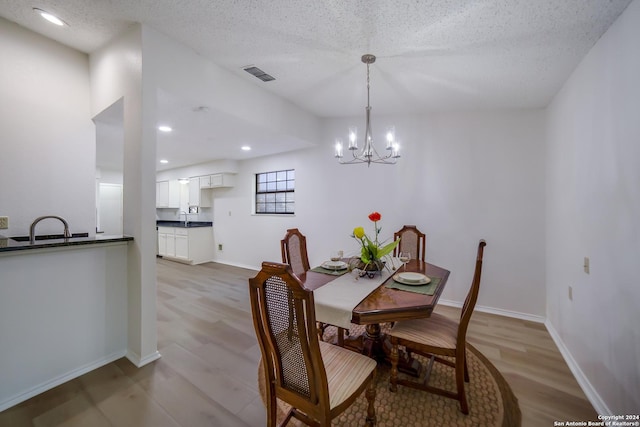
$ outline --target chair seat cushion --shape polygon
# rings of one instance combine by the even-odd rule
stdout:
[[[389,333],[389,335],[394,336],[400,339],[427,346],[450,349],[455,349],[456,347],[458,328],[459,323],[437,313],[433,313],[429,318],[400,321],[396,322]]]
[[[338,346],[320,341],[320,349],[327,376],[331,408],[338,406],[353,394],[376,368],[376,361],[366,356]]]

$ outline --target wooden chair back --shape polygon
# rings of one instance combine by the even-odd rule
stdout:
[[[458,331],[458,346],[462,346],[464,348],[466,341],[466,334],[469,322],[474,310],[477,301],[481,279],[484,247],[486,246],[486,240],[480,239],[478,246],[474,274],[471,285],[462,308]]]
[[[394,233],[394,241],[400,239],[400,243],[395,248],[393,253],[395,257],[401,252],[411,252],[411,259],[418,259],[425,262],[426,239],[426,235],[417,229],[416,225],[404,225],[402,229]]]
[[[293,273],[299,276],[309,270],[310,266],[308,258],[306,242],[306,237],[296,228],[288,229],[284,237],[281,241],[282,262],[291,265]]]

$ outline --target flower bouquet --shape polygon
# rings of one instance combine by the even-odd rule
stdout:
[[[377,271],[381,271],[385,266],[384,258],[389,256],[389,255],[399,243],[399,239],[386,244],[379,242],[379,234],[382,228],[377,225],[381,218],[381,214],[377,212],[372,212],[368,217],[374,224],[374,236],[373,240],[366,234],[363,227],[356,227],[353,231],[352,237],[356,239],[361,246],[360,258],[356,258],[356,264],[351,266],[361,270],[360,276],[367,275],[372,278]]]

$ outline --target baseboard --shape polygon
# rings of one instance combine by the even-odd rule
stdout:
[[[546,320],[545,325],[556,345],[584,393],[598,414],[612,414],[612,413],[590,382],[575,360],[551,322]]]
[[[55,387],[108,364],[125,356],[126,351],[119,351],[110,355],[72,370],[64,374],[38,385],[33,387],[25,392],[19,394],[15,396],[0,402],[0,412],[5,410]]]
[[[127,359],[137,367],[139,368],[145,365],[161,358],[161,355],[158,350],[153,353],[142,358],[134,352],[129,350],[125,355]]]
[[[487,313],[492,314],[529,321],[537,323],[545,323],[545,317],[536,315],[491,307],[486,306],[476,305],[474,310]],[[462,307],[462,303],[456,301],[441,299],[437,303],[447,306],[450,306],[460,308]]]
[[[257,272],[261,270],[261,266],[252,266],[244,264],[237,263],[218,260],[214,260],[213,262],[220,264],[232,266],[245,269],[252,270]]]

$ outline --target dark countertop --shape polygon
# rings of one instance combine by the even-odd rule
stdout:
[[[99,234],[93,237],[74,237],[67,239],[61,238],[57,239],[37,240],[32,244],[28,241],[21,242],[15,241],[10,238],[0,235],[0,253],[14,251],[61,247],[102,244],[106,243],[132,241],[133,237],[122,235],[105,235]]]
[[[189,221],[185,226],[185,221],[177,221],[157,220],[156,225],[160,227],[178,227],[185,228],[208,227],[213,227],[213,222],[197,221]]]

